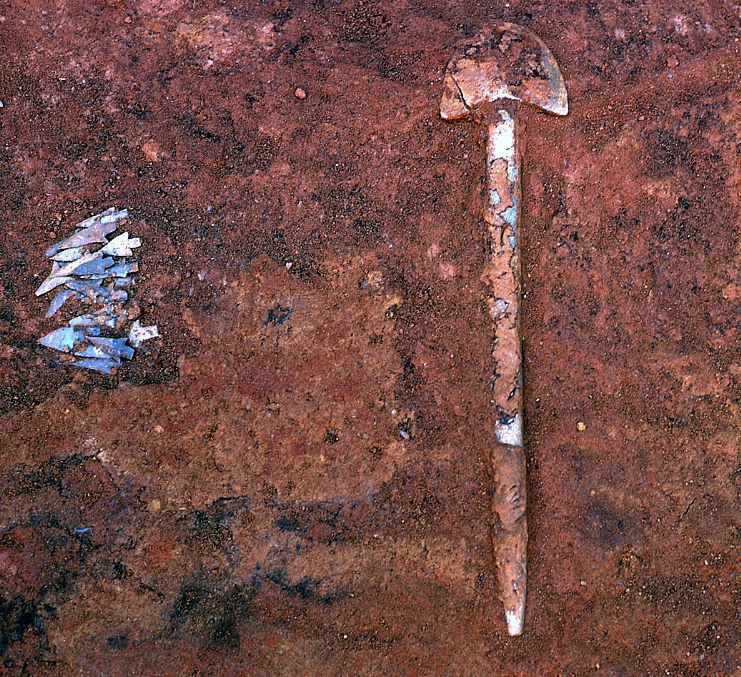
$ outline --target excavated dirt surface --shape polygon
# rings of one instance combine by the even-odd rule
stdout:
[[[731,675],[741,669],[739,601],[739,193],[741,188],[738,7],[722,0],[528,1],[215,1],[11,0],[0,7],[0,661],[6,674],[484,674]],[[567,81],[571,111],[565,119],[519,108],[522,144],[525,394],[530,534],[528,604],[524,636],[509,640],[497,594],[486,461],[493,436],[490,391],[492,331],[485,309],[484,120],[443,123],[438,114],[444,64],[495,19],[515,21],[535,30],[553,50]],[[164,339],[149,342],[112,377],[67,367],[35,340],[56,326],[33,291],[49,270],[43,251],[82,219],[113,205],[131,210],[130,233],[143,239],[136,295],[144,323],[157,322]]]

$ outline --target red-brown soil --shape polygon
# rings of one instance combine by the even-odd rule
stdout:
[[[0,7],[0,628],[0,664],[8,674],[726,674],[739,671],[739,305],[739,9],[724,0],[527,1],[207,1],[11,0]],[[528,602],[524,636],[508,639],[496,588],[486,465],[494,428],[489,401],[492,334],[485,307],[484,126],[480,118],[449,124],[437,115],[445,63],[489,21],[512,20],[536,30],[558,58],[569,89],[570,114],[558,119],[521,106],[523,157],[524,368],[530,538]],[[49,270],[43,251],[84,218],[113,205],[130,209],[132,236],[142,237],[137,293],[144,322],[157,322],[164,339],[148,342],[113,378],[65,366],[35,339],[54,327],[33,291]]]

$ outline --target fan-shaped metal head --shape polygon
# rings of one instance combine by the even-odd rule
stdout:
[[[567,93],[563,77],[552,54],[539,37],[529,30],[511,23],[502,23],[483,35],[478,43],[466,49],[463,56],[452,59],[446,68],[440,114],[443,119],[455,119],[463,117],[479,104],[504,99],[512,99],[522,101],[557,115],[566,115],[568,111]]]

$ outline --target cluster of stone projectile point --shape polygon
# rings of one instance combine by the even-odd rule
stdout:
[[[145,327],[131,316],[138,312],[126,307],[130,293],[135,284],[131,275],[139,270],[137,261],[129,261],[133,250],[141,245],[140,238],[130,238],[127,231],[110,240],[106,237],[117,229],[119,223],[128,219],[128,210],[109,209],[78,223],[74,234],[47,249],[46,255],[52,262],[52,271],[35,293],[40,296],[57,289],[46,315],[47,319],[53,316],[71,299],[74,307],[88,306],[87,311],[70,319],[66,326],[57,329],[37,340],[40,344],[70,355],[72,365],[108,374],[121,364],[121,359],[132,359],[136,348],[144,341],[160,336],[156,325]]]

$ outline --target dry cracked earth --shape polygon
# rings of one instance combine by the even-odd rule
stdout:
[[[10,0],[0,5],[0,663],[5,674],[478,674],[733,675],[741,669],[739,602],[739,217],[741,125],[739,7],[725,0],[373,1]],[[486,462],[494,433],[490,395],[492,331],[485,308],[484,127],[480,118],[449,125],[438,116],[444,64],[490,22],[511,20],[535,30],[553,50],[567,81],[571,113],[560,120],[522,106],[525,401],[530,533],[528,603],[524,636],[508,639],[497,592]],[[82,219],[114,205],[129,208],[131,235],[142,238],[136,296],[143,316],[158,324],[163,338],[148,342],[111,377],[69,367],[35,340],[54,326],[33,291],[49,270],[43,252]]]

